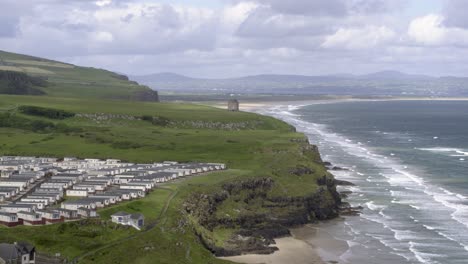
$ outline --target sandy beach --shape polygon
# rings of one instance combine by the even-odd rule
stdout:
[[[310,100],[295,100],[289,101],[285,100],[271,101],[254,101],[240,102],[240,110],[248,112],[259,108],[266,107],[274,105],[286,105],[290,104],[297,105],[320,104],[328,103],[343,102],[366,101],[468,101],[468,97],[423,97],[411,98],[403,97],[381,98],[367,98],[369,99],[342,97],[344,98],[335,98]],[[226,106],[224,102],[218,102],[214,103],[201,103],[208,105],[224,109]]]
[[[255,254],[250,254],[228,257],[220,257],[223,259],[239,263],[254,264],[316,264],[339,263],[347,263],[340,260],[340,256],[344,254],[348,249],[348,245],[345,241],[334,239],[325,229],[339,227],[341,219],[336,219],[315,224],[309,224],[302,227],[296,228],[290,230],[292,236],[275,239],[275,246],[280,249],[269,255]],[[339,100],[310,100],[286,102],[249,102],[241,104],[241,110],[249,112],[254,111],[259,108],[266,107],[277,104],[296,104],[329,103],[334,101],[353,100],[355,99],[343,99]],[[226,107],[221,102],[213,106],[221,108]]]
[[[331,263],[344,264],[351,263],[346,260],[352,258],[351,253],[349,250],[348,242],[335,238],[328,231],[343,228],[343,218],[322,222],[315,224],[309,224],[299,228],[291,229],[292,237],[274,239],[279,250],[270,255],[265,255],[251,254],[222,258],[224,259],[239,263],[256,264],[316,264]],[[241,111],[253,112],[261,108],[277,105],[296,105],[319,104],[339,102],[370,101],[467,101],[468,98],[431,98],[402,98],[370,99],[355,99],[357,98],[345,99],[316,100],[281,102],[241,102],[240,107]],[[224,108],[225,104],[219,104],[219,107]]]
[[[348,244],[344,241],[335,239],[325,230],[339,225],[339,219],[316,224],[310,224],[299,228],[291,229],[292,237],[287,237],[275,239],[276,245],[279,250],[270,255],[249,254],[245,255],[229,257],[221,257],[224,259],[239,263],[256,264],[315,264],[338,263],[347,263],[340,259],[341,255],[345,254],[348,249]]]

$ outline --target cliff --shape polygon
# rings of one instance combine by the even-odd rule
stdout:
[[[303,165],[288,169],[284,175],[277,175],[233,180],[222,184],[216,191],[204,193],[195,193],[189,197],[184,204],[184,212],[190,220],[195,231],[204,245],[217,256],[228,256],[249,253],[271,253],[277,249],[271,246],[274,238],[289,235],[288,228],[296,226],[337,217],[342,204],[340,196],[336,189],[336,182],[332,175],[327,173],[316,147],[311,145],[307,141],[300,145],[301,151],[300,155],[308,158],[313,157],[309,162],[314,165],[310,167]],[[313,183],[298,180],[295,184],[303,183],[311,189],[300,195],[293,193],[278,194],[277,190],[282,187],[284,178],[290,178],[294,183],[296,177],[305,177],[309,180],[313,179]]]
[[[104,99],[158,102],[159,98],[158,93],[148,87],[131,80],[127,76],[106,70],[89,67],[83,67],[67,63],[36,57],[8,52],[0,50],[0,94],[29,95],[46,95],[50,97],[70,98]]]
[[[47,86],[47,80],[37,77],[28,76],[28,75],[20,72],[4,71],[0,70],[0,94],[25,95],[42,95],[45,93],[40,89]]]

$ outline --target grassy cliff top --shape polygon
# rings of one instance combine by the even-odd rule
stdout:
[[[143,199],[127,202],[102,210],[100,219],[96,221],[84,221],[37,227],[0,228],[0,242],[11,242],[25,240],[35,244],[39,251],[54,254],[58,252],[68,259],[78,258],[83,263],[151,263],[156,259],[161,263],[228,263],[214,257],[200,242],[200,236],[213,246],[230,247],[230,237],[244,227],[235,225],[226,226],[221,223],[266,215],[285,217],[297,211],[298,205],[277,207],[277,201],[283,197],[307,197],[317,192],[327,190],[317,184],[317,180],[327,174],[316,151],[310,149],[304,135],[295,132],[288,124],[272,118],[244,112],[232,112],[222,109],[190,104],[150,103],[74,98],[65,98],[41,96],[14,96],[0,95],[0,155],[73,156],[84,158],[115,158],[135,162],[149,162],[169,160],[184,162],[225,162],[230,169],[226,171],[192,178],[168,184],[155,191]],[[234,186],[245,181],[269,178],[272,184],[266,189],[234,193],[218,204],[212,218],[194,215],[186,216],[183,212],[185,202],[197,193],[215,194],[219,192],[224,193],[223,186]],[[143,232],[137,232],[129,228],[117,226],[107,221],[110,214],[119,210],[134,212],[141,212],[146,216],[147,224],[156,226]],[[297,168],[310,167],[307,173],[297,173]],[[210,229],[205,223],[214,223],[215,227]],[[60,118],[55,118],[54,111],[61,113]]]
[[[310,145],[303,134],[296,133],[293,127],[277,119],[251,113],[239,112],[192,104],[140,102],[157,100],[157,94],[146,87],[130,81],[124,76],[104,70],[84,67],[23,55],[0,51],[0,71],[6,72],[0,83],[9,94],[21,88],[24,95],[0,95],[0,155],[7,155],[94,158],[114,158],[132,162],[145,163],[172,160],[182,162],[223,162],[230,168],[226,171],[202,175],[161,185],[145,198],[126,202],[100,210],[100,218],[37,227],[23,226],[12,228],[0,227],[0,242],[27,241],[35,245],[40,253],[52,255],[59,253],[66,259],[80,263],[230,263],[213,257],[213,252],[239,252],[253,248],[253,244],[265,248],[263,234],[284,232],[286,226],[327,218],[333,211],[336,204],[332,185],[324,181],[328,174],[316,149]],[[146,228],[139,233],[130,227],[119,226],[109,221],[109,215],[117,211],[140,212],[146,216]]]
[[[87,67],[82,67],[66,63],[25,55],[12,53],[4,51],[0,51],[0,71],[17,72],[26,74],[35,77],[39,77],[47,81],[48,85],[39,89],[51,97],[95,98],[116,99],[146,101],[157,101],[157,94],[147,87],[131,81],[125,76],[106,70]]]

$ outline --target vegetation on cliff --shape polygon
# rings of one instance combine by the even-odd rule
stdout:
[[[342,200],[336,189],[335,181],[331,175],[324,171],[317,150],[305,140],[295,152],[286,151],[274,151],[271,157],[275,164],[269,164],[273,170],[264,177],[257,175],[253,177],[239,178],[223,183],[217,191],[194,193],[184,204],[184,209],[196,232],[207,247],[218,256],[227,256],[245,253],[270,253],[277,249],[270,246],[274,238],[290,234],[287,228],[336,217]],[[286,171],[288,165],[294,165],[299,166]],[[295,158],[299,162],[294,164]],[[281,152],[285,155],[281,158]]]
[[[339,198],[336,193],[333,179],[326,170],[315,147],[309,144],[304,135],[295,132],[292,126],[275,119],[250,113],[228,111],[199,105],[160,103],[26,96],[5,96],[0,96],[0,112],[13,118],[18,118],[25,122],[47,122],[56,126],[65,126],[71,130],[50,129],[35,131],[27,127],[0,125],[0,155],[28,155],[61,157],[72,156],[83,158],[116,158],[133,162],[150,162],[166,160],[227,163],[228,171],[198,176],[166,184],[141,200],[133,201],[103,210],[99,221],[86,221],[75,224],[83,227],[83,233],[74,225],[64,224],[42,227],[0,228],[0,242],[29,241],[37,246],[39,251],[50,254],[61,253],[64,258],[82,263],[155,263],[217,263],[229,263],[213,257],[213,252],[219,255],[226,255],[249,251],[270,252],[275,249],[266,247],[273,237],[288,234],[287,227],[332,217],[337,213]],[[109,223],[109,214],[116,210],[141,211],[148,219],[146,229],[142,232],[132,232],[126,229],[120,229]],[[22,113],[17,106],[37,107],[70,112],[76,115],[63,119],[53,119],[46,116]],[[75,238],[80,238],[81,243],[75,243]]]

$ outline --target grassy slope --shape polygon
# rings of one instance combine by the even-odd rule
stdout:
[[[112,72],[105,70],[78,66],[20,54],[11,53],[0,50],[0,70],[17,71],[26,73],[33,76],[42,76],[47,78],[50,83],[48,87],[42,89],[50,96],[63,97],[96,98],[105,98],[134,99],[135,94],[142,92],[149,91],[150,89],[125,80],[116,78],[116,74]]]
[[[43,97],[9,96],[0,96],[0,111],[14,112],[17,105],[31,105],[49,107],[83,113],[103,113],[162,116],[176,122],[193,121],[232,123],[255,122],[257,128],[232,131],[212,129],[170,126],[166,127],[156,126],[144,121],[121,119],[98,121],[76,117],[62,121],[47,120],[58,123],[63,122],[70,126],[85,128],[83,132],[65,133],[38,133],[9,128],[0,128],[0,154],[66,156],[114,158],[137,162],[148,162],[168,160],[189,161],[224,162],[230,167],[228,171],[196,177],[166,185],[164,189],[157,190],[144,199],[125,203],[101,211],[102,219],[107,221],[109,215],[118,210],[142,211],[147,218],[147,224],[158,222],[157,227],[146,232],[136,233],[128,228],[117,228],[105,221],[85,223],[83,234],[76,228],[76,224],[62,224],[44,227],[22,227],[10,229],[0,228],[0,241],[28,240],[36,244],[39,250],[53,254],[57,252],[70,259],[92,251],[80,261],[86,263],[227,263],[213,257],[200,243],[191,226],[185,221],[180,212],[187,197],[195,192],[209,192],[218,190],[219,184],[234,179],[256,177],[272,177],[276,183],[270,195],[303,196],[315,192],[317,177],[326,173],[321,165],[310,162],[313,157],[301,155],[301,144],[291,139],[304,139],[303,135],[291,131],[290,126],[278,120],[249,113],[233,112],[203,106],[193,105],[71,99]],[[247,205],[229,200],[220,207],[217,213],[233,215],[240,211],[256,210],[255,205]],[[316,169],[315,175],[291,176],[287,170],[298,165],[305,165]],[[221,246],[234,230],[217,229],[207,234]],[[137,143],[140,147],[133,149],[117,148],[113,143],[123,141]],[[113,246],[96,252],[91,250],[106,244]],[[32,119],[46,119],[15,114]],[[75,231],[59,233],[62,229]],[[124,239],[130,235],[136,235],[130,239]]]

